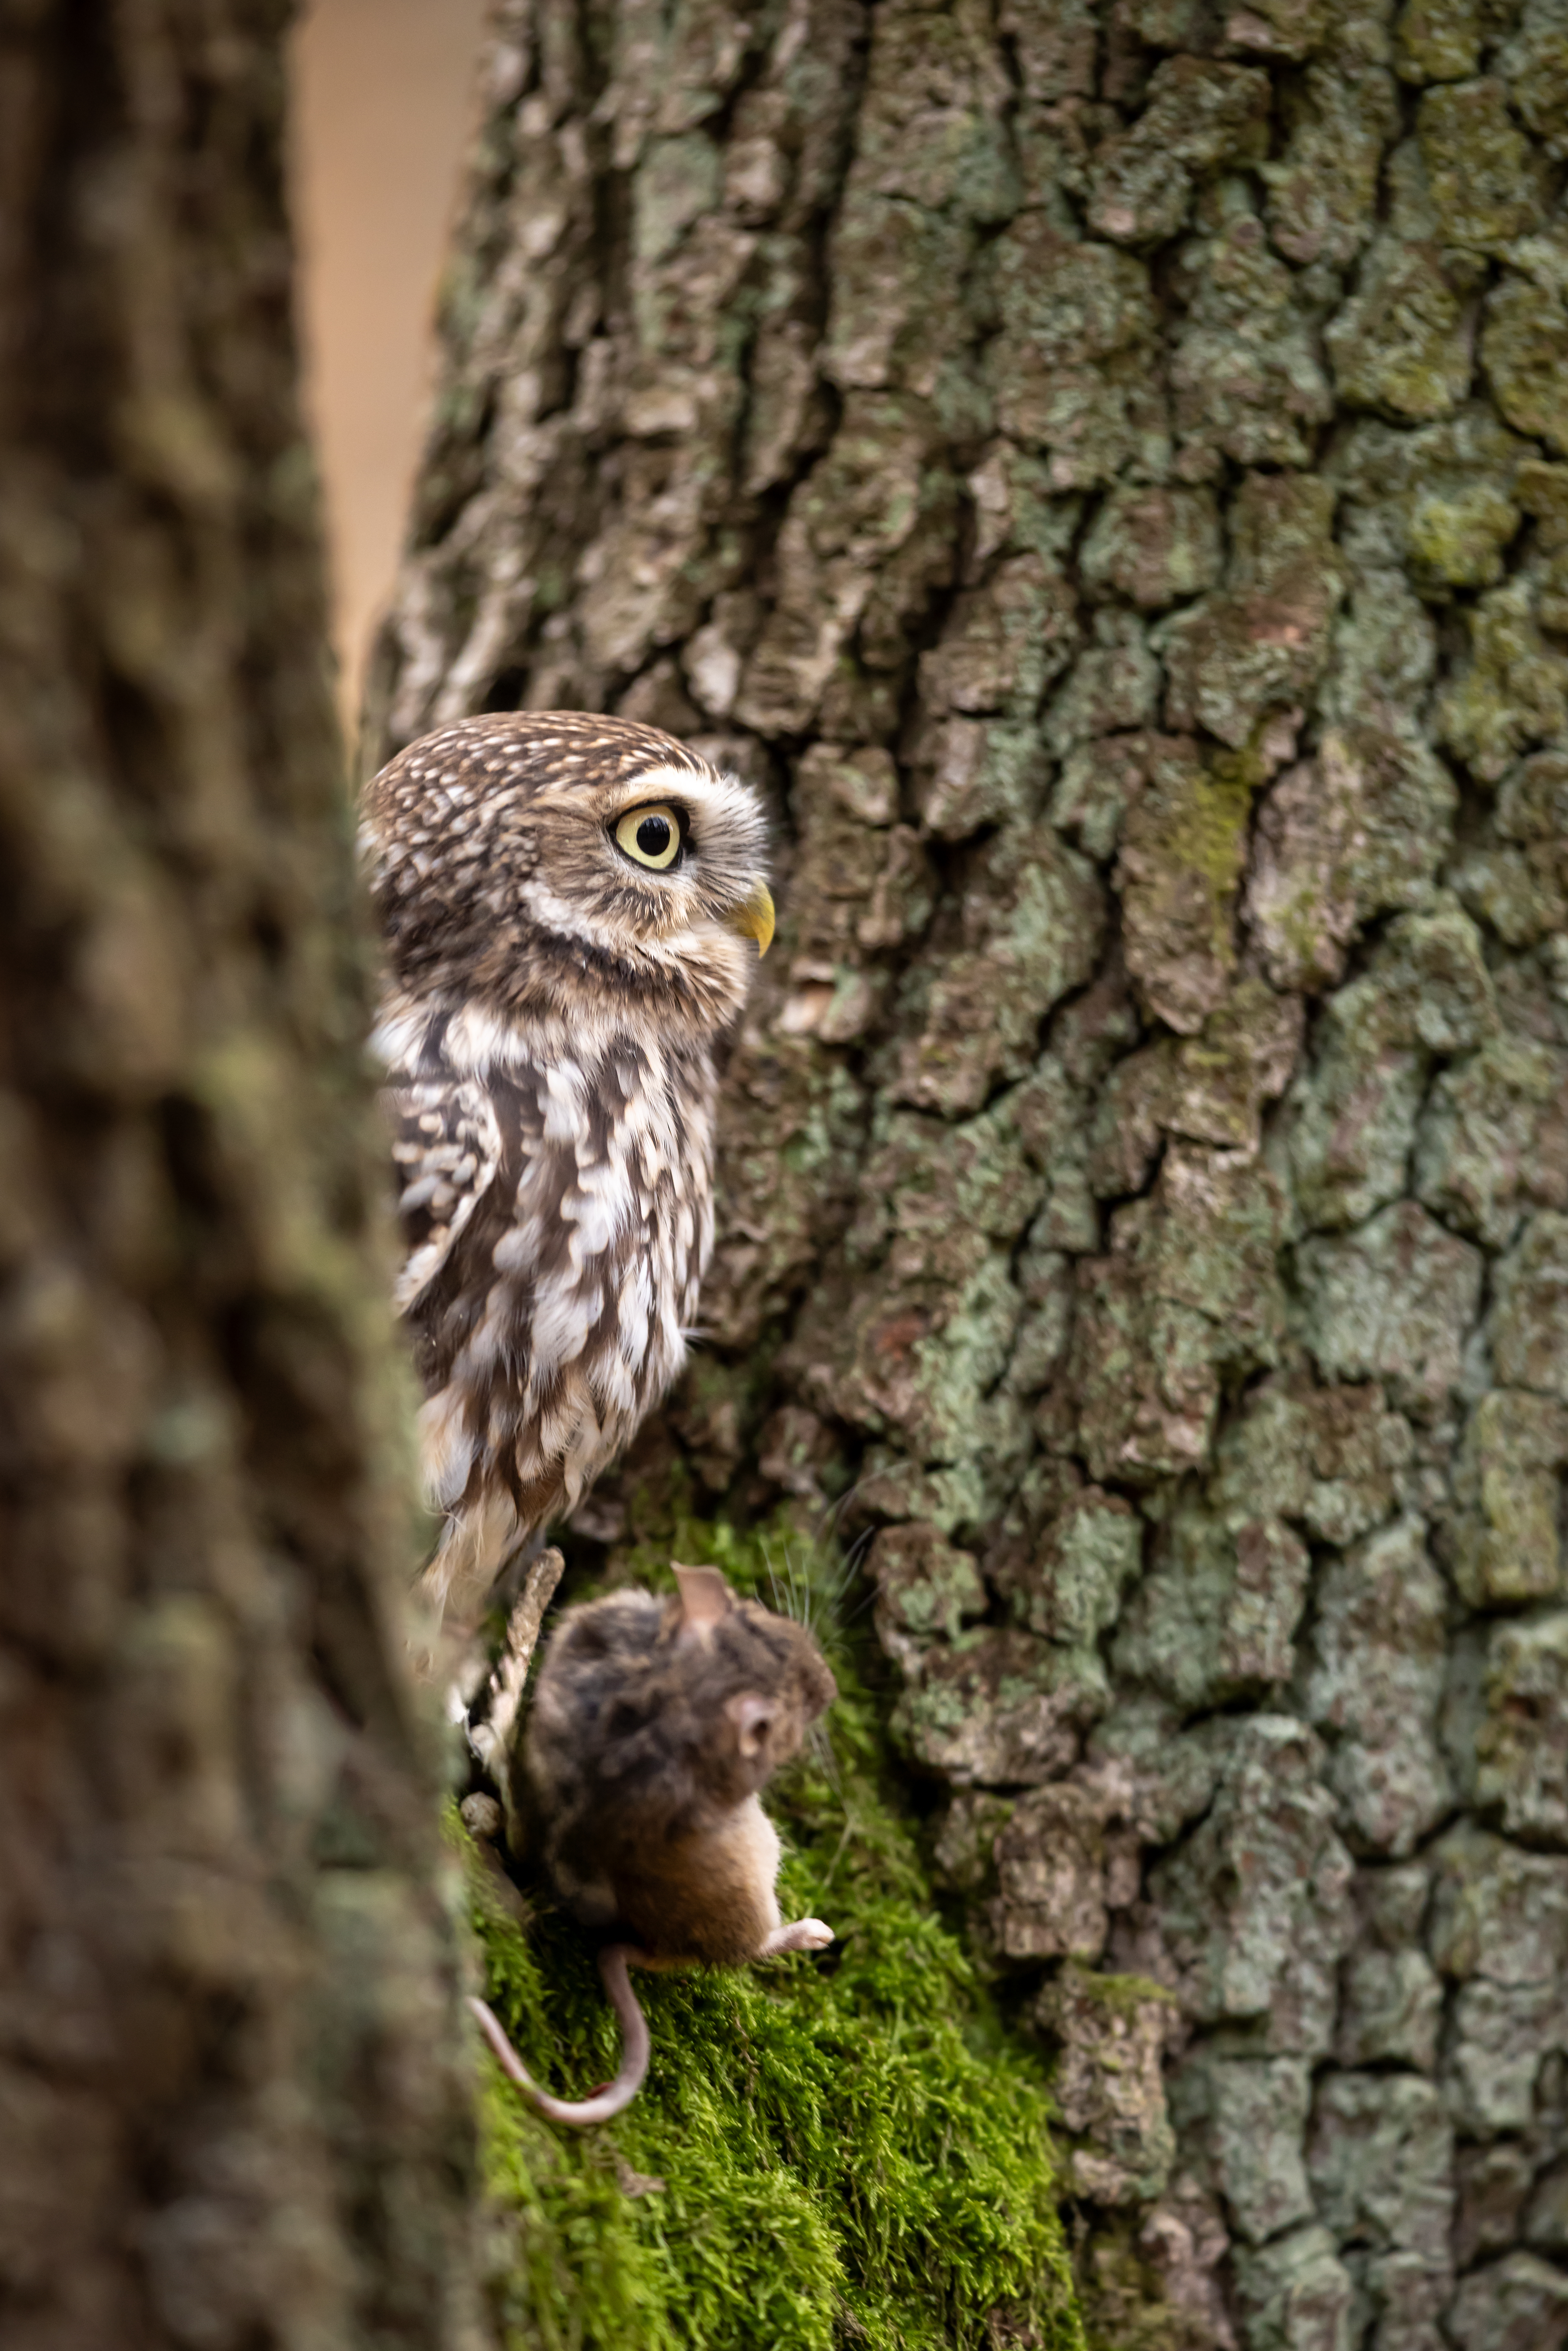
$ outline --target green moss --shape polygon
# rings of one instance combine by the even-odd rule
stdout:
[[[1133,2020],[1151,2002],[1176,2010],[1180,2006],[1174,1992],[1153,1979],[1134,1973],[1101,1974],[1074,1960],[1070,1960],[1062,1972],[1079,1996],[1091,2000],[1111,2015]]]
[[[1417,494],[1411,502],[1406,521],[1406,541],[1414,571],[1421,581],[1469,587],[1490,586],[1502,575],[1502,550],[1519,529],[1520,511],[1498,482],[1482,478],[1458,486],[1450,485]]]
[[[1103,2220],[1083,2247],[1080,2257],[1084,2281],[1089,2351],[1197,2351],[1200,2343],[1215,2340],[1199,2321],[1189,2326],[1173,2314],[1163,2276],[1148,2259],[1139,2241],[1139,2221],[1133,2217],[1113,2216]]]
[[[572,2135],[539,2120],[488,2063],[483,2110],[492,2205],[494,2290],[508,2345],[663,2351],[827,2351],[837,2343],[904,2351],[983,2343],[989,2312],[1002,2304],[1053,2351],[1082,2344],[1059,2223],[1041,2060],[1004,2027],[934,1906],[917,1839],[888,1772],[879,1714],[831,1618],[832,1569],[791,1545],[795,1604],[809,1604],[839,1676],[841,1696],[812,1747],[768,1792],[788,1851],[781,1892],[786,1915],[824,1915],[842,1940],[822,1962],[796,1958],[760,1970],[638,1978],[653,2039],[650,2076],[637,2102],[610,2127]],[[492,2000],[530,2069],[561,2095],[580,2095],[615,2070],[615,2035],[584,1936],[567,1917],[543,1908],[521,1932],[474,1868],[474,1912]],[[677,1530],[676,1555],[721,1564],[737,1587],[774,1600],[764,1544],[692,1521]]]
[[[1172,849],[1183,870],[1200,876],[1209,886],[1217,902],[1234,889],[1242,862],[1253,783],[1240,756],[1217,755],[1211,774],[1200,779],[1171,835]]]
[[[1516,756],[1534,742],[1554,740],[1568,723],[1568,663],[1542,638],[1529,579],[1521,577],[1488,592],[1466,615],[1470,635],[1470,658],[1438,698],[1438,736],[1483,783],[1495,784]]]

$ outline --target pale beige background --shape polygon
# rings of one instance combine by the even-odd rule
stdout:
[[[303,262],[302,310],[308,393],[326,481],[343,714],[352,723],[368,640],[392,579],[428,391],[432,308],[468,131],[471,87],[486,0],[308,0],[293,49],[295,207]]]

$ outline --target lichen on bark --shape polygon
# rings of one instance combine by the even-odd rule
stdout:
[[[1568,1857],[1568,1615],[1558,1532],[1568,1383],[1562,1108],[1568,1042],[1568,486],[1561,405],[1564,42],[1547,0],[998,1],[564,10],[503,0],[486,60],[485,130],[444,303],[443,384],[402,577],[375,663],[370,756],[462,709],[576,702],[654,719],[758,779],[779,816],[780,934],[729,1061],[707,1356],[583,1524],[611,1564],[691,1499],[863,1532],[897,1737],[936,1805],[933,1851],[1004,1999],[1057,2048],[1089,2324],[1114,2344],[1489,2351],[1564,2339],[1567,2026],[1560,1949],[1520,1976],[1443,1923],[1466,1904],[1544,1903]]]

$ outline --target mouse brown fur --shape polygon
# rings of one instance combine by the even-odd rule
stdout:
[[[586,1925],[624,1925],[648,1957],[734,1966],[754,1957],[779,1921],[772,1891],[778,1844],[755,1799],[769,1777],[798,1751],[809,1727],[837,1694],[831,1671],[806,1627],[733,1594],[717,1570],[676,1568],[681,1591],[670,1599],[629,1590],[566,1612],[547,1649],[529,1719],[525,1761],[538,1814],[545,1824],[544,1860],[559,1894]]]
[[[824,1948],[832,1932],[818,1919],[782,1923],[776,1891],[779,1840],[758,1801],[760,1788],[800,1748],[810,1726],[837,1695],[831,1673],[807,1628],[734,1594],[718,1571],[675,1566],[679,1593],[665,1600],[645,1591],[619,1592],[565,1612],[544,1653],[524,1744],[527,1777],[546,1866],[562,1899],[584,1924],[605,1933],[601,1971],[626,2032],[625,2054],[615,2084],[577,2105],[549,2099],[528,2080],[487,2008],[473,2003],[493,2048],[510,2074],[547,2114],[575,2124],[608,2118],[633,2096],[647,2064],[647,2032],[625,1974],[625,1966],[734,1965],[794,1949]]]

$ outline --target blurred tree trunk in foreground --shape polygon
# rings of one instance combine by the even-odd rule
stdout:
[[[4,12],[0,440],[0,2335],[9,2350],[455,2344],[472,2133],[452,2025],[453,1945],[438,1884],[434,1756],[407,1687],[397,1595],[406,1552],[365,1097],[350,840],[330,704],[314,472],[298,417],[281,169],[283,9],[272,0],[69,6],[40,0]]]
[[[977,1938],[1062,2057],[1087,2283],[1110,2343],[1538,2350],[1568,2337],[1568,1610],[1557,1524],[1568,1433],[1568,241],[1558,209],[1568,137],[1568,46],[1548,0],[956,0],[501,3],[486,58],[486,127],[444,298],[444,369],[400,590],[377,656],[371,755],[468,710],[578,704],[653,719],[770,786],[780,814],[783,928],[730,1069],[711,1351],[589,1525],[656,1531],[687,1489],[747,1512],[789,1499],[806,1523],[852,1486],[912,1762],[948,1789],[938,1848]]]

